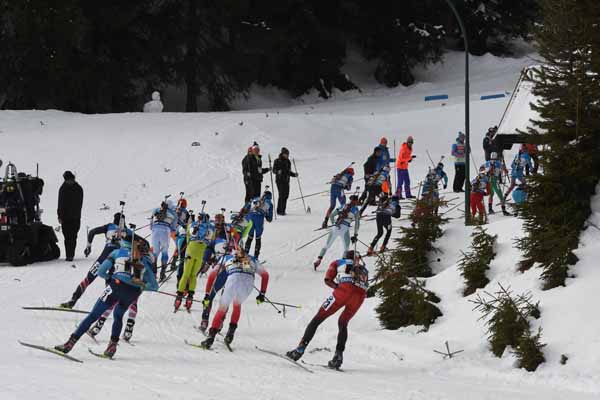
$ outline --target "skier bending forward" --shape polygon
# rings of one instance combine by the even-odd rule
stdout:
[[[158,286],[153,269],[153,261],[150,255],[148,246],[143,242],[134,242],[132,254],[124,248],[116,250],[102,263],[98,271],[98,277],[111,280],[89,314],[79,325],[66,343],[56,346],[55,349],[66,354],[72,349],[79,339],[95,321],[99,319],[105,311],[116,305],[113,315],[114,319],[110,341],[104,353],[106,357],[112,358],[116,351],[123,323],[122,319],[124,314],[132,303],[136,301],[143,290],[157,291]],[[113,272],[109,276],[109,271]]]
[[[343,361],[343,354],[348,335],[347,327],[350,320],[360,308],[366,296],[366,291],[368,287],[368,271],[361,260],[360,254],[350,249],[343,259],[338,259],[330,264],[325,277],[325,284],[334,289],[333,293],[327,298],[307,327],[298,347],[286,353],[288,357],[295,361],[301,358],[310,342],[314,336],[319,325],[326,319],[343,307],[345,307],[339,318],[338,323],[339,329],[335,354],[332,360],[327,363],[330,368],[340,368]]]
[[[259,295],[256,298],[258,304],[264,302],[269,279],[269,275],[265,268],[253,257],[247,255],[242,247],[237,247],[235,255],[231,255],[225,256],[224,265],[227,272],[227,280],[224,287],[224,291],[220,299],[218,310],[213,318],[211,327],[207,339],[201,343],[204,348],[210,348],[214,342],[216,335],[221,329],[230,305],[233,303],[233,309],[228,331],[224,338],[225,344],[230,344],[233,340],[235,332],[241,313],[241,305],[248,297],[254,288],[254,282],[255,274],[258,273],[261,277],[261,287]]]

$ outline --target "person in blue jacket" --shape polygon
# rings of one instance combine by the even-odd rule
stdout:
[[[112,223],[99,226],[89,231],[87,239],[87,245],[84,253],[87,258],[91,252],[91,248],[93,240],[96,235],[104,235],[106,240],[103,251],[93,264],[82,281],[81,281],[72,295],[72,299],[59,305],[63,308],[72,309],[91,283],[96,279],[98,268],[111,252],[119,248],[120,240],[125,237],[131,238],[133,234],[131,230],[125,227],[125,216],[120,212],[114,214]]]
[[[382,137],[379,144],[376,148],[380,149],[381,151],[378,161],[376,165],[376,170],[380,170],[385,167],[389,167],[389,162],[396,162],[395,158],[391,158],[388,146],[388,141],[386,137]]]
[[[166,278],[166,269],[169,258],[169,245],[171,238],[171,233],[176,232],[178,218],[172,200],[168,200],[162,202],[160,207],[155,209],[152,214],[150,226],[152,233],[152,246],[155,260],[158,264],[159,256],[161,261],[160,278],[161,281]]]
[[[522,145],[512,162],[511,167],[511,172],[510,176],[511,178],[510,185],[504,196],[505,200],[516,186],[517,184],[517,179],[521,184],[525,184],[525,171],[526,167],[531,166],[531,159],[528,153],[525,145]]]
[[[248,255],[254,238],[256,238],[254,253],[254,257],[258,259],[260,254],[261,246],[261,240],[264,229],[264,222],[265,220],[270,223],[273,219],[273,215],[272,192],[266,190],[261,198],[254,198],[245,206],[248,210],[248,218],[252,223],[252,227],[249,232],[248,237],[245,243],[245,250]]]
[[[331,214],[336,207],[336,202],[339,202],[341,207],[345,206],[346,200],[343,190],[350,190],[353,182],[354,170],[352,167],[347,167],[344,171],[334,176],[331,181],[330,194],[330,204],[325,216],[322,226],[323,230],[327,227],[328,221]]]
[[[131,250],[123,246],[119,249],[113,251],[101,265],[98,270],[98,276],[110,281],[88,315],[79,325],[65,344],[54,346],[56,350],[66,354],[70,352],[79,339],[102,314],[111,307],[115,307],[113,315],[114,319],[110,341],[104,353],[105,357],[112,358],[116,352],[118,342],[123,325],[123,316],[131,304],[136,301],[144,290],[154,291],[158,290],[158,286],[153,269],[153,261],[146,243],[142,241],[135,241]]]

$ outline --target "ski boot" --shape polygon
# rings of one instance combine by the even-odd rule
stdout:
[[[315,272],[316,270],[319,266],[321,264],[322,260],[323,257],[319,256],[315,262],[313,264]]]
[[[491,215],[495,214],[495,213],[492,207],[492,204],[488,203],[488,214]]]
[[[166,265],[163,264],[161,267],[160,273],[159,282],[162,282],[166,280]]]
[[[183,295],[181,292],[177,292],[177,294],[174,303],[174,313],[176,313],[179,309],[182,303],[183,299]]]
[[[373,256],[375,253],[372,246],[369,246],[368,250],[367,251],[367,256]]]
[[[54,349],[64,354],[68,354],[77,342],[79,340],[73,335],[71,335],[67,342],[61,345],[58,345],[54,347]]]
[[[343,362],[343,353],[340,351],[336,351],[333,358],[327,364],[329,368],[335,369],[339,369],[341,366]]]
[[[87,331],[87,333],[90,337],[95,338],[95,336],[99,333],[103,326],[106,320],[106,318],[100,317],[102,318],[98,319],[95,325]]]
[[[294,361],[298,361],[303,355],[306,347],[305,346],[301,344],[296,348],[292,350],[287,352],[286,355],[289,358]]]
[[[74,306],[76,302],[76,300],[72,299],[68,301],[60,304],[60,308],[68,309],[72,309]]]
[[[224,338],[224,342],[228,345],[232,343],[234,338],[235,331],[237,328],[237,324],[231,323],[230,322],[229,328],[225,337]]]
[[[502,206],[502,212],[504,216],[511,216],[511,214],[506,210],[505,206]]]
[[[131,339],[133,331],[133,328],[135,324],[135,320],[131,318],[128,318],[125,329],[123,335],[123,339],[128,343]]]
[[[382,245],[380,248],[379,252],[382,253],[386,251],[387,249],[385,245]]]
[[[105,357],[111,358],[113,357],[117,350],[118,338],[114,339],[112,337],[106,349],[103,353]]]
[[[321,229],[326,229],[327,227],[328,221],[328,217],[325,217],[325,218],[321,226]]]
[[[210,328],[208,336],[205,340],[201,342],[201,346],[206,349],[210,349],[213,343],[218,332],[218,330],[214,328]]]
[[[206,335],[206,331],[208,327],[208,319],[202,319],[198,329],[205,335]]]
[[[194,293],[189,291],[185,302],[185,307],[188,313],[191,312],[191,308],[193,303],[193,297]]]

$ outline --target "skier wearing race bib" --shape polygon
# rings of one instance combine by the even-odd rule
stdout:
[[[80,283],[72,295],[72,299],[66,302],[61,304],[61,307],[70,309],[73,308],[78,300],[83,294],[87,288],[97,277],[97,271],[100,265],[108,256],[113,251],[119,248],[120,238],[127,237],[131,238],[133,232],[125,227],[125,216],[119,212],[113,215],[113,222],[95,228],[89,231],[87,239],[87,245],[84,253],[87,258],[91,252],[91,248],[94,237],[100,234],[104,234],[106,241],[103,251],[93,264],[86,276]]]
[[[266,190],[261,198],[256,197],[250,201],[245,207],[247,211],[248,219],[252,222],[252,226],[248,233],[248,237],[245,243],[245,249],[246,253],[250,253],[250,249],[252,244],[253,238],[256,237],[254,253],[255,258],[259,258],[262,241],[261,239],[264,228],[264,222],[265,220],[270,223],[273,219],[273,211],[272,196],[271,192]]]
[[[344,352],[348,334],[348,323],[360,308],[365,298],[368,287],[368,271],[362,261],[359,253],[349,249],[343,259],[339,259],[331,263],[325,275],[325,284],[334,289],[332,294],[327,298],[306,328],[303,336],[296,348],[285,354],[295,362],[301,358],[310,342],[313,338],[319,325],[326,319],[336,313],[339,309],[344,308],[338,320],[339,330],[334,358],[327,363],[330,368],[338,368],[342,365]]]
[[[351,195],[349,204],[335,210],[330,216],[331,222],[336,221],[329,233],[326,244],[321,250],[317,259],[313,264],[315,270],[320,264],[327,251],[333,244],[337,237],[342,237],[344,248],[344,253],[348,250],[350,243],[354,243],[357,241],[357,237],[360,225],[360,213],[358,207],[359,199],[357,195]],[[352,237],[350,237],[350,227],[354,221],[354,233]]]
[[[524,172],[527,167],[531,165],[531,158],[527,152],[527,148],[523,144],[514,159],[511,165],[511,182],[509,187],[507,191],[504,195],[505,199],[510,194],[517,184],[517,180],[524,184],[525,184]]]
[[[224,261],[224,267],[227,272],[227,278],[217,311],[214,317],[206,340],[202,342],[202,346],[206,348],[210,348],[214,342],[217,333],[221,330],[229,308],[232,304],[233,309],[228,330],[223,341],[228,345],[233,341],[234,336],[241,314],[241,305],[249,296],[252,292],[254,288],[255,275],[258,274],[261,278],[261,283],[259,295],[256,298],[258,305],[265,301],[265,295],[268,285],[269,275],[267,271],[254,257],[248,256],[242,248],[238,248],[235,255],[226,255]]]
[[[375,254],[374,249],[382,235],[385,228],[386,234],[382,245],[380,249],[380,253],[386,251],[387,244],[391,235],[392,222],[391,217],[400,218],[401,208],[399,204],[399,200],[397,196],[390,196],[385,193],[383,193],[380,198],[376,213],[377,233],[369,247],[367,255],[371,256]]]
[[[365,198],[362,198],[363,203],[360,212],[361,217],[368,205],[374,205],[377,198],[382,192],[382,185],[389,180],[389,166],[384,166],[366,180],[365,191],[364,195],[366,194]]]
[[[165,279],[166,275],[166,268],[169,257],[169,246],[171,233],[176,231],[178,217],[175,212],[173,204],[171,200],[167,200],[162,202],[160,207],[154,210],[151,217],[152,244],[154,257],[158,264],[159,256],[161,263],[160,278],[161,281]]]
[[[346,199],[344,194],[344,190],[350,190],[353,182],[354,168],[348,167],[343,171],[332,178],[330,190],[330,204],[321,228],[326,228],[330,216],[336,206],[336,202],[339,202],[340,206],[344,206]]]
[[[479,174],[471,181],[471,185],[470,204],[472,221],[474,221],[478,211],[479,213],[480,223],[482,224],[487,222],[487,221],[484,203],[484,197],[487,193],[488,180],[487,176],[485,172],[485,168],[482,166],[480,169]]]
[[[190,226],[187,236],[187,245],[186,256],[184,264],[183,273],[178,285],[177,295],[174,303],[175,313],[181,305],[185,290],[188,294],[186,299],[185,308],[189,311],[193,303],[197,280],[197,276],[203,264],[205,250],[213,239],[215,230],[208,214],[204,213],[199,216],[197,221],[193,222]]]
[[[507,172],[500,161],[498,159],[496,151],[490,154],[490,160],[484,164],[485,171],[488,177],[489,183],[488,214],[494,214],[493,205],[494,192],[498,197],[501,204],[501,208],[504,215],[511,215],[506,211],[505,204],[505,198],[502,193],[500,186],[500,182],[502,178],[502,174]]]
[[[110,341],[104,353],[105,357],[112,358],[116,351],[123,323],[122,318],[131,304],[135,302],[143,290],[157,291],[158,286],[153,269],[153,261],[146,243],[142,241],[135,241],[132,250],[123,247],[113,251],[101,265],[98,271],[98,277],[110,280],[106,288],[86,318],[82,321],[66,343],[56,346],[55,349],[66,354],[72,349],[79,339],[88,329],[91,325],[101,317],[104,312],[114,307],[113,319],[114,319]]]

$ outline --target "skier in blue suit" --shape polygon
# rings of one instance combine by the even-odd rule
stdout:
[[[245,244],[245,250],[247,254],[250,252],[250,248],[254,237],[256,238],[254,257],[258,259],[260,254],[261,246],[261,239],[264,229],[264,224],[265,218],[268,222],[272,222],[273,218],[273,211],[272,196],[271,192],[266,190],[261,198],[253,198],[245,207],[248,211],[248,218],[252,223],[252,227],[249,232],[247,240]]]
[[[158,290],[158,286],[153,269],[153,261],[146,243],[141,240],[134,243],[132,250],[122,245],[120,249],[114,250],[98,269],[98,276],[109,281],[109,283],[89,314],[79,325],[66,343],[54,347],[55,349],[66,354],[72,349],[79,339],[102,314],[111,307],[115,307],[113,315],[114,319],[110,341],[104,353],[105,357],[112,358],[116,351],[119,338],[123,325],[123,316],[131,304],[137,300],[142,291],[147,290],[154,291]]]

